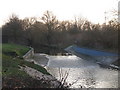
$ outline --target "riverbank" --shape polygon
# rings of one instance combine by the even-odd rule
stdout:
[[[51,86],[48,88],[58,88],[60,86],[60,82],[54,77],[51,75],[44,74],[33,68],[27,66],[21,67],[20,65],[21,70],[26,72],[28,74],[33,78],[38,80],[42,80],[42,83],[48,84]]]
[[[30,48],[23,46],[12,44],[3,44],[2,51],[2,86],[3,90],[5,88],[11,88],[15,89],[20,88],[56,88],[57,86],[55,87],[54,83],[56,84],[60,82],[56,81],[55,82],[55,78],[47,72],[47,70],[41,66],[36,64],[32,62],[29,62],[23,59],[22,56],[27,52],[31,49]],[[54,80],[54,82],[52,82],[50,81]]]

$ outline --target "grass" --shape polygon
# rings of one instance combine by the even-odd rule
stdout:
[[[21,57],[29,50],[30,50],[30,48],[23,46],[12,44],[3,44],[2,47],[2,72],[3,83],[3,87],[14,87],[14,89],[17,85],[18,88],[20,87],[24,88],[22,87],[41,87],[38,85],[41,84],[41,81],[36,80],[31,77],[25,72],[20,70],[19,65],[22,66],[24,66],[25,65],[35,69],[45,74],[50,75],[45,68],[42,67],[33,63],[26,61],[20,58]],[[21,56],[19,57],[15,57],[14,54],[11,55],[6,52],[12,53],[10,52],[14,52],[18,55],[16,56]],[[17,82],[15,81],[20,81],[16,83],[18,83],[18,85],[14,84]],[[41,86],[43,87],[46,85]],[[36,84],[37,82],[38,84]]]
[[[31,49],[25,46],[18,45],[14,44],[2,44],[2,53],[11,52],[15,52],[18,56],[22,56],[29,50]]]

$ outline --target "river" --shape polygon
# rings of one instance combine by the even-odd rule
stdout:
[[[74,55],[70,55],[72,56],[48,56],[49,60],[47,65],[46,67],[48,71],[49,72],[55,77],[59,80],[62,78],[66,78],[66,80],[65,80],[67,85],[70,84],[68,85],[72,84],[71,87],[72,88],[118,88],[118,72],[119,71],[105,68],[102,68],[92,60],[88,61],[86,60],[84,60]],[[68,76],[65,75],[69,74],[68,75]]]

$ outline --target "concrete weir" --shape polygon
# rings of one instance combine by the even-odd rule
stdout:
[[[22,67],[23,66],[19,66],[22,71],[24,71],[32,77],[38,80],[43,80],[43,82],[48,83],[51,85],[51,88],[56,88],[60,87],[61,84],[60,81],[59,81],[54,77],[52,75],[48,75],[44,74],[41,72],[36,70],[36,69],[26,66]],[[49,59],[48,59],[46,54],[36,53],[34,53],[34,49],[32,47],[31,50],[30,50],[23,56],[24,60],[28,61],[35,64],[39,65],[43,67],[47,66]]]
[[[100,51],[90,49],[86,48],[81,48],[75,45],[71,45],[73,46],[70,46],[65,49],[66,51],[75,55],[83,59],[88,60],[93,60],[98,64],[102,66],[114,68],[120,70],[120,67],[113,64],[115,62],[120,59],[119,58],[120,55],[116,54],[117,53],[112,53]]]

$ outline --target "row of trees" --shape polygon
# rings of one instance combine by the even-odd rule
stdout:
[[[93,24],[89,21],[83,18],[79,18],[74,20],[75,21],[58,21],[56,17],[57,16],[54,16],[52,12],[48,11],[46,11],[41,18],[38,19],[34,17],[30,18],[20,19],[15,15],[12,15],[6,23],[2,27],[3,42],[9,42],[21,44],[30,46],[34,47],[36,52],[42,52],[50,54],[54,54],[60,52],[66,47],[73,44],[76,44],[83,47],[89,47],[91,48],[102,49],[117,50],[118,48],[118,29],[119,25],[117,21],[115,20],[113,20],[109,21],[107,25],[105,24],[101,25],[97,24]]]

